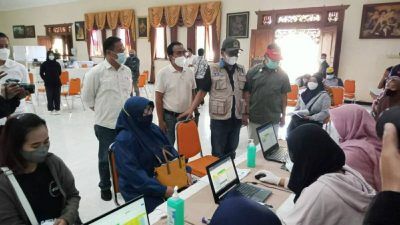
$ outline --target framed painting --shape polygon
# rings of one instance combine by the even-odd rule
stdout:
[[[228,13],[227,16],[227,32],[226,30],[227,37],[240,38],[248,38],[249,36],[249,12],[241,12],[237,13]]]
[[[16,25],[14,26],[13,27],[13,34],[14,38],[25,38],[25,26],[21,25]]]
[[[148,30],[147,17],[138,17],[138,37],[141,38],[147,38],[148,36]]]
[[[394,2],[392,3],[370,4],[363,5],[363,9],[360,32],[360,39],[389,39],[400,38],[400,2]]]
[[[25,26],[25,37],[28,38],[34,38],[36,37],[35,32],[35,26],[33,25],[29,26]]]
[[[84,21],[77,21],[79,22],[75,22],[75,35],[76,41],[84,41],[86,40],[85,35],[85,28]]]

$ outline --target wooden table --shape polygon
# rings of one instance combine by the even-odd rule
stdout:
[[[207,177],[203,177],[200,181],[193,186],[197,185],[202,186],[198,191],[186,198],[184,191],[191,191],[189,190],[182,191],[182,198],[185,199],[185,220],[189,222],[184,224],[189,224],[202,225],[202,218],[205,217],[210,219],[218,206],[214,201],[210,185],[209,185]],[[280,168],[282,164],[265,160],[262,155],[262,151],[257,151],[256,168],[251,169],[250,173],[245,178],[240,181],[243,182],[259,182],[254,178],[254,174],[258,171],[263,169],[271,171],[277,175],[283,177],[289,177],[289,172],[285,171]],[[273,206],[273,210],[277,210],[288,197],[289,197],[290,193],[280,190],[268,188],[273,193],[266,201],[266,203]],[[246,169],[246,152],[239,157],[235,159],[235,163],[239,169]],[[150,214],[150,217],[152,224],[162,225],[167,223],[165,218],[157,221],[151,216],[161,212],[156,212],[156,211]],[[157,208],[157,210],[166,212],[166,202]],[[256,185],[261,188],[266,188],[266,187],[260,185]],[[266,184],[269,186],[275,187],[276,186]]]

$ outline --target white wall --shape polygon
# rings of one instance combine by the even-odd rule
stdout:
[[[357,80],[357,94],[359,99],[365,101],[370,101],[369,92],[369,88],[376,86],[382,73],[387,66],[400,63],[400,58],[392,59],[385,56],[391,52],[400,52],[400,43],[399,39],[386,40],[378,39],[368,39],[362,40],[358,38],[359,34],[363,4],[387,2],[391,2],[394,0],[279,0],[221,0],[222,4],[222,22],[221,37],[225,39],[226,31],[226,14],[234,12],[250,11],[250,29],[256,29],[257,17],[254,11],[263,10],[325,6],[346,4],[350,5],[345,17],[342,46],[339,75],[345,78],[351,78]],[[36,39],[12,39],[12,25],[36,25],[36,35],[45,35],[44,24],[71,23],[84,20],[84,13],[120,9],[131,8],[135,10],[137,16],[146,16],[148,7],[166,5],[179,4],[183,4],[195,2],[203,2],[198,0],[137,0],[133,1],[123,0],[86,0],[66,4],[5,12],[0,12],[0,31],[5,32],[11,37],[12,45],[36,45]],[[137,46],[138,50],[138,54],[141,59],[142,70],[150,70],[150,46],[147,39],[138,39]],[[245,39],[240,39],[241,47],[245,50],[238,61],[248,68],[250,42],[250,38]],[[74,47],[78,48],[78,59],[83,60],[87,60],[87,55],[86,42],[74,42]],[[178,40],[186,44],[186,35],[183,28],[178,30]],[[166,61],[156,62],[156,71],[166,64]]]

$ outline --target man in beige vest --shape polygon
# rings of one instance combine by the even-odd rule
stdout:
[[[209,104],[209,110],[211,121],[211,133],[212,155],[219,157],[229,154],[234,154],[239,142],[239,136],[242,123],[242,116],[245,111],[245,102],[243,98],[243,92],[246,91],[246,73],[244,67],[236,63],[237,61],[240,48],[240,42],[233,38],[228,38],[223,41],[221,52],[221,61],[218,63],[210,64],[203,79],[199,80],[198,85],[199,90],[193,103],[189,110],[179,116],[181,118],[191,115],[196,108],[204,98],[208,91],[210,95]]]

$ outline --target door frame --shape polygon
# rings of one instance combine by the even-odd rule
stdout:
[[[339,70],[340,55],[342,42],[343,26],[345,15],[345,10],[351,5],[338,5],[340,6],[315,7],[307,8],[285,9],[278,10],[258,11],[256,13],[258,17],[257,22],[257,30],[271,30],[275,34],[276,29],[308,29],[315,28],[323,30],[325,28],[336,26],[337,30],[335,44],[333,67],[335,68],[335,72]],[[278,19],[285,16],[300,15],[308,15],[311,14],[319,15],[320,19],[319,20],[299,21],[295,21],[278,22]],[[250,65],[251,63],[252,57],[258,57],[250,55]]]

